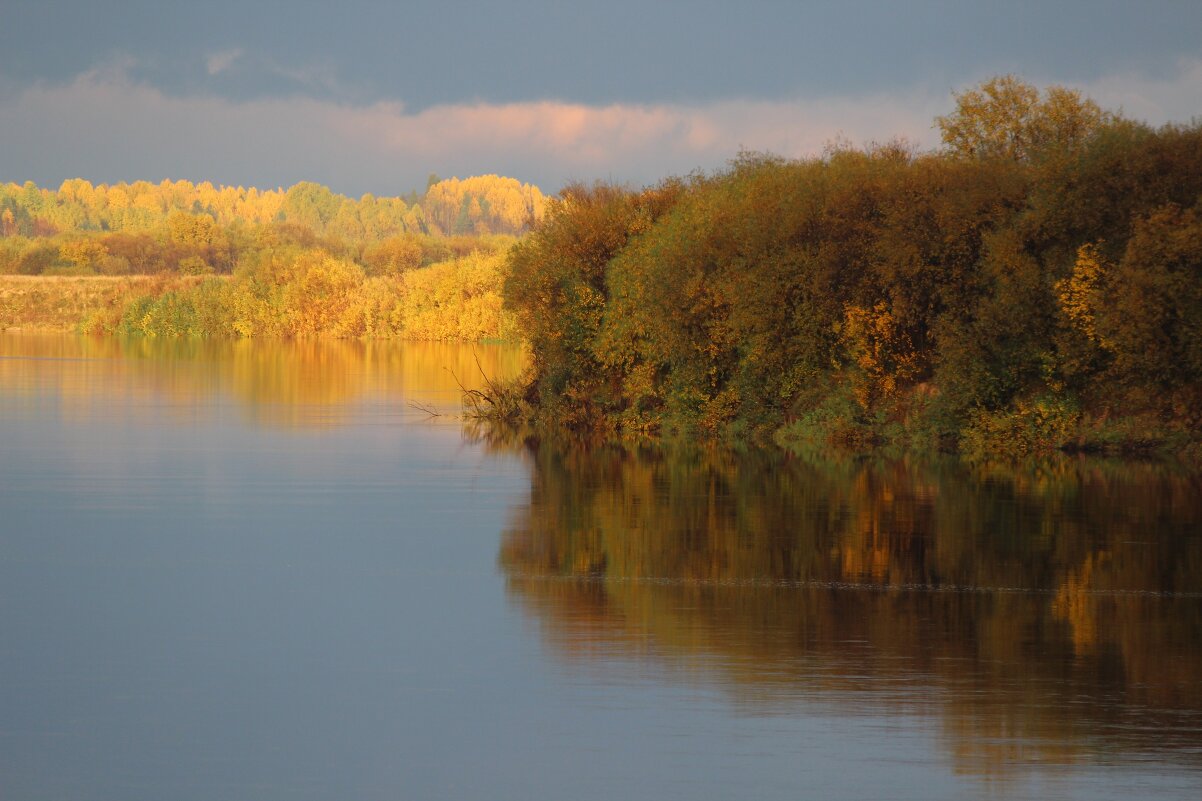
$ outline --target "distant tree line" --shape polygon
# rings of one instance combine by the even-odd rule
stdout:
[[[511,252],[506,301],[532,345],[533,370],[506,408],[542,423],[588,431],[653,431],[732,436],[767,430],[795,446],[916,444],[1018,454],[1064,448],[1146,450],[1199,442],[1202,418],[1202,123],[1150,127],[1107,111],[1068,88],[1038,89],[1006,75],[957,96],[955,111],[935,121],[945,144],[937,152],[918,152],[903,141],[860,148],[833,146],[822,156],[797,161],[745,153],[719,174],[670,179],[640,192],[606,184],[570,186],[551,202],[542,221]]]
[[[318,184],[304,181],[286,190],[258,190],[183,181],[143,182],[94,185],[84,179],[65,180],[56,191],[33,185],[0,184],[0,274],[108,275],[166,273],[230,273],[245,254],[284,243],[320,246],[359,263],[370,274],[394,273],[472,251],[473,244],[456,240],[519,235],[542,216],[546,200],[538,188],[511,178],[490,175],[443,181],[433,175],[424,195],[411,194],[407,199],[367,194],[355,201]]]
[[[359,264],[317,248],[285,247],[242,260],[233,276],[180,279],[149,292],[134,294],[92,312],[80,325],[82,332],[170,338],[309,338],[400,339],[434,341],[518,340],[512,317],[503,311],[500,292],[507,270],[503,243],[399,274],[369,276]]]

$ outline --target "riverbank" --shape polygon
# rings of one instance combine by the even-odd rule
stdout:
[[[766,422],[754,427],[730,427],[714,434],[678,427],[625,428],[608,418],[598,418],[585,425],[571,426],[548,414],[537,397],[537,387],[529,371],[517,379],[489,381],[464,396],[465,415],[475,435],[490,441],[513,442],[563,439],[588,444],[629,446],[710,442],[740,450],[780,450],[803,459],[890,459],[956,456],[974,464],[1040,464],[1068,457],[1106,457],[1123,461],[1173,463],[1191,472],[1202,470],[1202,437],[1193,408],[1177,408],[1175,415],[1165,415],[1156,403],[1109,412],[1083,409],[1064,398],[1043,397],[994,412],[979,410],[964,419],[952,417],[939,401],[924,393],[907,393],[888,408],[869,414],[845,398],[830,396],[817,411],[777,424]]]
[[[185,276],[46,276],[0,275],[0,331],[77,332],[88,319],[96,315],[123,309],[128,302],[139,296],[158,296],[171,289],[179,289],[194,285],[199,279]]]
[[[66,276],[0,275],[0,330],[75,332],[149,337],[409,339],[419,341],[516,341],[519,337],[512,318],[502,307],[501,288],[507,274],[505,251],[478,252],[390,275],[369,276],[360,265],[319,250],[293,250],[266,254],[242,264],[232,275]]]

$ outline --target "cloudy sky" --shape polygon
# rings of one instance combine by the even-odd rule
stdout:
[[[836,137],[859,143],[903,136],[924,147],[937,144],[931,118],[952,108],[953,94],[998,73],[1015,73],[1034,83],[1077,86],[1106,106],[1157,124],[1202,116],[1202,3],[1197,0],[1054,0],[859,2],[660,0],[461,2],[457,0],[306,2],[130,0],[0,0],[0,180],[56,186],[70,176],[100,182],[171,177],[274,188],[312,179],[346,194],[394,194],[424,186],[426,177],[500,172],[554,191],[571,179],[650,183],[670,174],[719,168],[742,148],[795,156],[816,153]]]

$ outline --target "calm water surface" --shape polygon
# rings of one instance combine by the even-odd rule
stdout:
[[[1172,468],[1069,460],[1026,471],[936,463],[830,461],[637,448],[578,450],[473,435],[455,421],[420,410],[456,411],[459,379],[514,373],[522,355],[496,346],[124,342],[0,334],[0,799],[526,799],[1197,798],[1202,796],[1202,481]]]

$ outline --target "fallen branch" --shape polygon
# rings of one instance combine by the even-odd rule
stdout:
[[[411,408],[412,408],[425,414],[431,418],[443,416],[435,407],[415,401],[410,401],[406,404]]]

